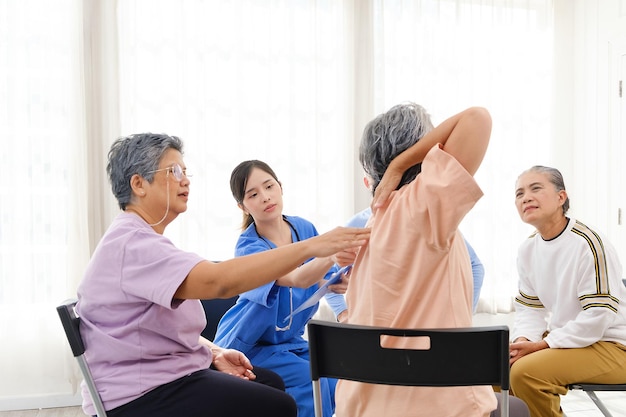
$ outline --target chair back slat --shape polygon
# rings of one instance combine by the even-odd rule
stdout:
[[[389,385],[430,386],[502,385],[502,389],[509,390],[508,338],[509,330],[507,326],[480,327],[447,329],[394,329],[349,325],[311,320],[308,325],[308,334],[311,356],[311,370],[312,378],[329,377]],[[389,335],[396,341],[407,338],[431,345],[428,349],[385,348],[380,341]],[[459,346],[463,346],[463,353],[459,353]],[[412,340],[407,340],[406,343],[413,344]],[[444,372],[447,368],[454,372]]]

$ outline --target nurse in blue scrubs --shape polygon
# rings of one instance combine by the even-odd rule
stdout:
[[[239,350],[248,356],[254,366],[264,367],[273,370],[283,378],[287,392],[296,399],[299,417],[314,417],[312,385],[310,375],[308,342],[303,337],[306,325],[318,308],[318,303],[296,314],[291,314],[317,291],[327,278],[337,270],[337,262],[342,266],[353,261],[353,253],[344,253],[341,260],[334,257],[311,259],[295,270],[271,283],[241,294],[236,304],[224,315],[219,324],[214,342],[220,346]],[[312,223],[300,217],[283,215],[282,186],[273,170],[265,162],[254,160],[241,162],[232,172],[230,183],[232,193],[244,217],[241,234],[236,245],[235,256],[243,256],[268,250],[319,235]],[[331,417],[334,412],[334,395],[336,380],[323,379],[322,386],[324,417]],[[336,316],[346,309],[343,295],[329,292],[327,299]],[[329,287],[338,291],[345,290],[345,286]]]

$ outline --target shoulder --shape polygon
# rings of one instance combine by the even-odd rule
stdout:
[[[130,242],[141,245],[144,241],[151,245],[154,244],[156,245],[160,242],[168,244],[172,244],[170,240],[154,231],[144,220],[133,214],[122,212],[116,216],[101,240],[100,245],[105,245],[110,244],[119,247],[124,247]]]
[[[254,225],[250,225],[245,231],[241,233],[237,241],[235,248],[235,256],[241,256],[255,253],[270,249],[269,243],[260,237],[256,232]]]
[[[346,227],[364,227],[371,216],[372,212],[370,207],[367,208],[356,214],[346,223]]]
[[[308,220],[298,216],[284,216],[285,218],[293,227],[299,231],[311,231],[317,234],[317,231],[313,223]]]
[[[605,252],[605,248],[610,247],[610,243],[603,233],[598,231],[596,228],[588,226],[588,225],[578,220],[571,219],[568,228],[568,235],[573,237],[578,243],[586,248],[590,248],[593,253]]]
[[[534,231],[523,240],[518,249],[518,252],[523,253],[527,251],[532,247],[537,244],[537,242],[541,243],[541,238],[539,234],[535,229]]]

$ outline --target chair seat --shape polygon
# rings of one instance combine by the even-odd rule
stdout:
[[[577,384],[572,384],[567,388],[572,389],[578,389],[584,391],[626,391],[626,384],[597,384],[575,383]]]
[[[581,390],[584,392],[586,392],[589,397],[595,404],[605,417],[613,417],[611,413],[600,399],[596,394],[596,391],[626,391],[626,384],[598,384],[578,383],[568,385],[568,389],[573,390]]]

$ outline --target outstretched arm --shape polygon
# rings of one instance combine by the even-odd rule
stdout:
[[[190,272],[175,293],[174,298],[179,299],[197,299],[228,298],[273,281],[291,271],[310,258],[315,257],[330,257],[336,253],[352,248],[361,246],[369,239],[370,229],[337,227],[329,232],[301,241],[263,252],[235,258],[218,263],[204,261],[197,264]],[[333,262],[329,262],[327,269]]]

